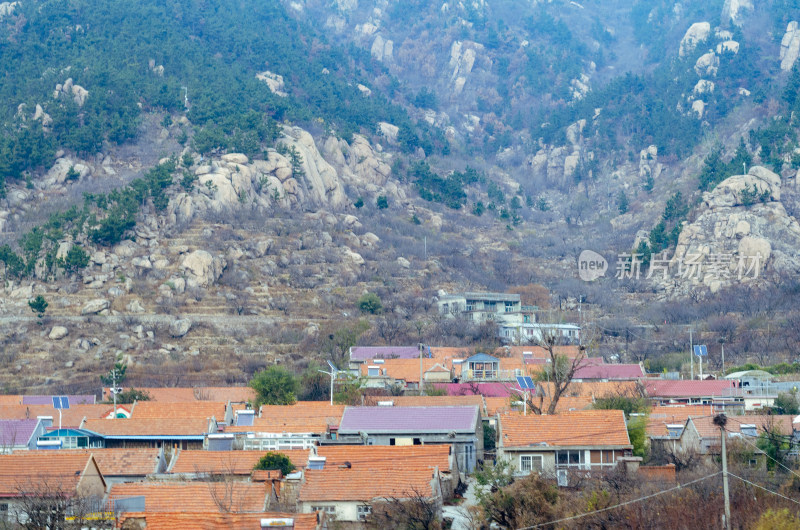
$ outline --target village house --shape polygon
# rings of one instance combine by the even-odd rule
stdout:
[[[320,445],[337,444],[399,446],[437,444],[446,444],[452,446],[458,461],[458,469],[463,472],[471,473],[479,462],[483,460],[483,426],[479,406],[384,407],[346,407],[336,436],[320,439]]]
[[[642,381],[646,394],[655,405],[673,405],[677,404],[696,405],[712,405],[718,410],[724,410],[732,414],[742,412],[744,408],[744,402],[741,396],[737,394],[737,382],[728,380],[678,380],[646,379]]]
[[[84,433],[88,438],[89,448],[95,439],[102,440],[100,447],[111,448],[164,448],[201,449],[207,434],[217,432],[217,421],[213,418],[193,418],[171,417],[173,418],[88,419],[82,422],[79,432]],[[54,435],[65,443],[70,436],[62,436],[58,433]]]
[[[444,361],[430,358],[414,359],[373,359],[370,363],[360,364],[360,375],[365,378],[365,387],[370,388],[392,389],[393,387],[412,390],[419,390],[420,375],[422,367],[423,384],[446,383],[450,382],[452,378],[451,370]]]
[[[667,436],[651,437],[651,449],[657,453],[669,453],[686,456],[693,453],[709,461],[721,454],[720,428],[713,422],[715,414],[691,416],[686,419],[682,429],[673,429]],[[790,415],[739,415],[735,416],[727,416],[726,431],[728,438],[732,443],[741,442],[745,451],[752,451],[753,455],[750,466],[762,466],[767,462],[763,451],[757,447],[756,443],[761,435],[768,432],[774,433],[793,445],[800,441],[800,434],[793,424],[794,417]]]
[[[31,510],[46,510],[50,522],[52,518],[61,519],[75,512],[89,513],[96,510],[101,504],[106,490],[106,483],[92,455],[41,451],[25,451],[11,455],[0,455],[0,527],[4,527],[5,523],[24,522],[28,520]]]
[[[382,447],[358,445],[359,446],[319,447],[320,459],[314,469],[307,469],[299,492],[298,511],[302,513],[321,511],[337,521],[356,523],[366,519],[377,504],[396,499],[405,500],[421,498],[433,504],[439,512],[443,502],[443,488],[450,489],[445,483],[442,468],[451,474],[451,463],[450,450],[443,446],[432,446]]]
[[[38,437],[45,433],[47,428],[52,426],[52,417],[41,417],[33,419],[0,419],[0,454],[9,454],[15,451],[36,449],[36,444]]]
[[[498,459],[504,458],[510,460],[517,474],[526,475],[534,471],[559,478],[559,484],[566,482],[569,471],[587,471],[608,469],[617,465],[618,457],[631,456],[632,448],[623,411],[616,410],[587,410],[548,415],[509,413],[498,416],[497,442]]]
[[[466,292],[457,294],[450,294],[441,296],[437,303],[439,314],[448,317],[462,316],[468,320],[480,324],[487,322],[494,322],[499,324],[514,323],[521,323],[523,319],[522,314],[522,308],[519,294],[480,292]]]
[[[252,417],[252,424],[244,423],[226,427],[224,434],[227,438],[227,444],[218,444],[217,449],[272,450],[308,449],[316,445],[318,440],[327,435],[338,426],[345,407],[341,405],[331,405],[326,401],[299,401],[292,405],[265,405],[260,408],[259,415]],[[207,443],[211,446],[213,437],[209,436]]]

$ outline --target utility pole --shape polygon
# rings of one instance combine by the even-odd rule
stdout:
[[[690,340],[690,353],[691,375],[691,380],[694,380],[694,357],[693,348],[692,329],[690,326],[689,330]]]
[[[724,505],[724,522],[726,530],[731,530],[730,499],[729,494],[727,460],[726,447],[726,431],[725,427],[727,422],[727,418],[725,414],[720,414],[714,417],[714,424],[720,428],[721,440],[722,465],[723,481]]]
[[[117,403],[116,405],[117,398],[116,375],[116,366],[112,370],[112,387],[111,391],[113,395],[113,402],[114,406],[113,411],[113,419],[117,419]]]
[[[725,371],[725,367],[724,346],[724,339],[721,339],[721,353],[722,371],[722,375],[724,378]]]
[[[423,384],[423,343],[420,342],[418,345],[419,351],[420,370],[419,385],[419,394],[420,396],[424,395]]]

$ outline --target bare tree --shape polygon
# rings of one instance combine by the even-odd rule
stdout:
[[[101,527],[109,527],[114,525],[113,517],[103,521],[101,515],[106,513],[102,505],[102,498],[97,498],[79,495],[75,490],[65,487],[58,481],[36,477],[35,481],[30,479],[18,481],[16,489],[18,495],[14,502],[14,519],[20,529],[40,530],[47,528],[56,528],[68,530],[84,528],[88,526]]]
[[[549,383],[550,390],[549,401],[545,411],[545,401],[543,395],[529,397],[528,404],[532,412],[536,414],[554,414],[560,399],[566,392],[572,381],[577,370],[584,366],[586,357],[584,348],[579,346],[578,353],[572,358],[556,352],[557,338],[554,332],[543,329],[541,339],[536,341],[539,346],[545,349],[548,355],[548,361],[537,378],[540,382],[545,381]]]
[[[442,528],[440,518],[441,506],[437,499],[426,496],[415,487],[400,497],[390,497],[374,503],[371,514],[367,517],[366,523],[368,528],[404,528],[410,530],[438,530]]]

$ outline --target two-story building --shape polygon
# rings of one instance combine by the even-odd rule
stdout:
[[[437,303],[440,315],[451,316],[462,315],[469,320],[478,323],[483,323],[490,321],[500,324],[505,323],[523,323],[522,308],[519,294],[480,292],[464,292],[466,293],[450,294],[441,296]]]

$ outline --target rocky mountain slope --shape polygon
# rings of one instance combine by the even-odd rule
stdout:
[[[0,378],[0,388],[94,388],[98,373],[122,355],[140,383],[242,382],[267,362],[287,362],[301,370],[313,359],[331,356],[344,329],[363,342],[470,344],[494,340],[481,329],[449,324],[434,313],[439,290],[518,290],[549,293],[529,302],[556,307],[541,318],[598,321],[595,353],[613,353],[632,328],[639,336],[637,356],[659,355],[677,350],[679,327],[700,321],[711,334],[717,319],[730,318],[752,338],[729,347],[745,359],[761,348],[762,326],[739,307],[675,310],[686,299],[714,307],[745,289],[761,289],[766,299],[787,300],[798,268],[797,101],[798,11],[782,3],[552,2],[497,2],[445,3],[377,1],[299,2],[272,5],[205,3],[188,10],[181,2],[96,5],[94,9],[34,0],[5,5],[0,11],[4,72],[0,169],[0,261],[4,265],[0,317],[3,363],[12,368]],[[587,247],[606,256],[611,273],[592,284],[577,281],[576,258]],[[613,277],[619,255],[647,254],[651,270],[638,279]],[[738,258],[761,253],[759,277],[737,274]],[[381,314],[360,314],[358,298],[376,292],[385,306]],[[787,330],[792,328],[791,303],[767,308]],[[113,22],[128,9],[150,23],[147,27]],[[41,294],[49,304],[42,319],[32,313],[27,301]],[[730,256],[725,274],[708,272],[715,256]],[[702,256],[706,273],[680,269],[693,256]],[[790,357],[792,347],[771,342],[767,351]],[[668,279],[652,268],[659,255],[668,263]],[[263,26],[285,29],[264,35]]]

